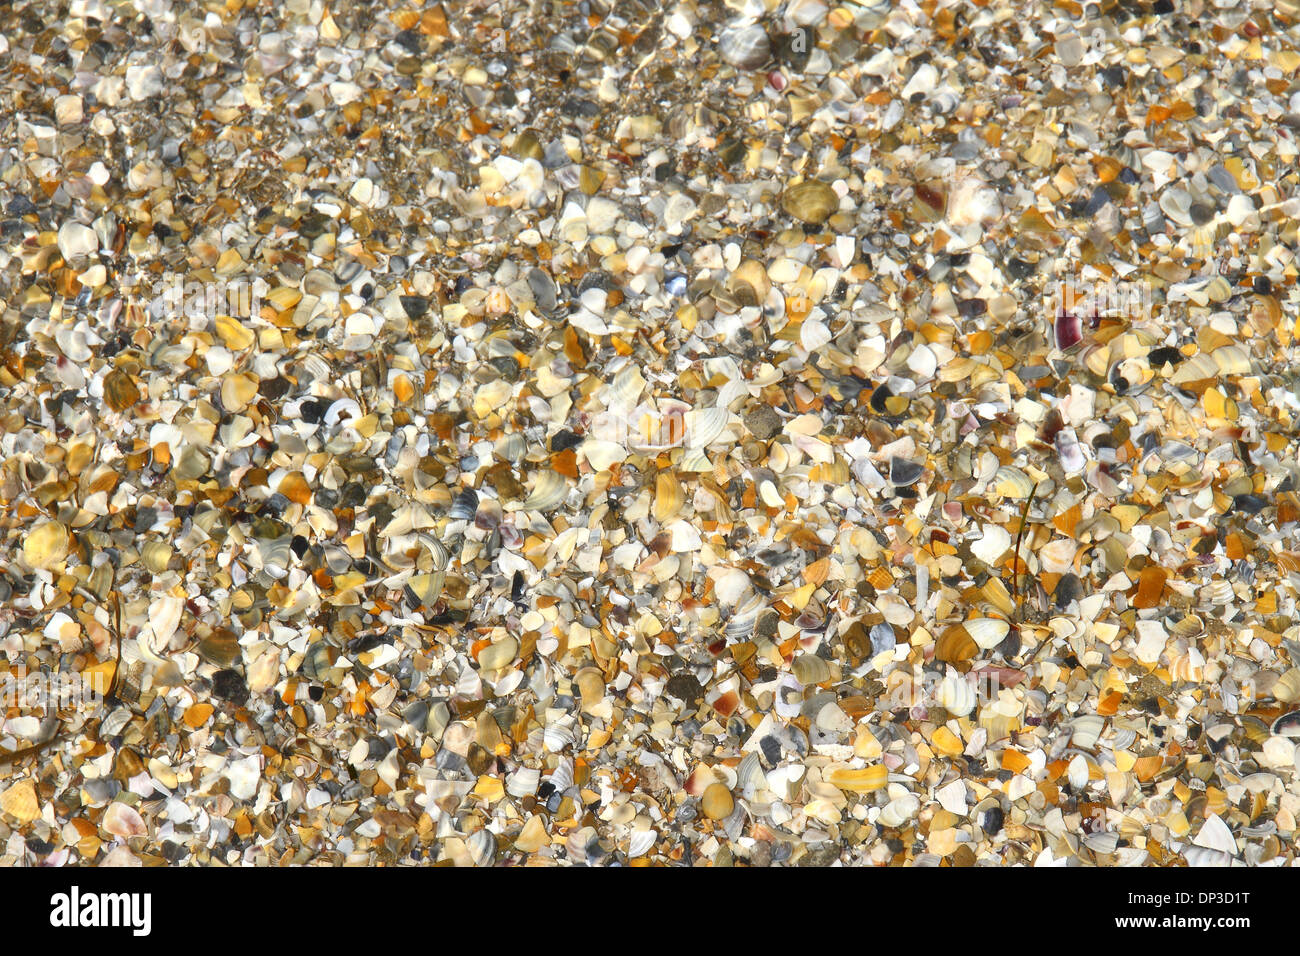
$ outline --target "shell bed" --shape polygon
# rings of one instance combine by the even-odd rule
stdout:
[[[354,3],[313,0],[14,0],[0,12],[0,865],[1291,866],[1300,811],[1300,493],[1296,254],[1300,239],[1300,0],[844,0],[524,0]]]

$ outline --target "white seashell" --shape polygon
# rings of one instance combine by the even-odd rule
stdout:
[[[905,627],[911,624],[915,617],[915,611],[912,604],[895,594],[884,593],[877,596],[876,605],[888,623]]]
[[[723,30],[718,41],[720,54],[725,61],[736,67],[746,70],[755,70],[765,65],[771,54],[771,41],[765,29],[760,25],[743,20],[729,23]]]
[[[935,791],[934,796],[945,810],[957,816],[965,816],[969,809],[966,802],[967,792],[966,784],[963,780],[959,779]]]
[[[567,480],[557,472],[548,469],[538,473],[532,490],[521,506],[524,510],[545,512],[553,509],[565,499],[569,491]]]
[[[1003,213],[997,191],[987,185],[979,177],[969,176],[955,186],[949,198],[948,207],[948,221],[953,225],[959,227],[971,225],[987,225],[997,220]]]
[[[558,793],[563,793],[574,785],[574,763],[571,757],[566,756],[559,760],[556,769],[548,776],[548,781]],[[570,729],[569,736],[573,738],[573,733]]]
[[[628,858],[635,858],[643,855],[653,847],[657,839],[657,831],[651,830],[633,830],[629,838]]]
[[[750,591],[751,587],[750,579],[746,572],[736,568],[724,567],[716,567],[710,570],[710,576],[714,581],[714,596],[719,603],[725,606],[734,606]]]
[[[1266,763],[1270,766],[1280,768],[1294,765],[1296,746],[1290,738],[1279,736],[1273,736],[1264,742],[1262,750]]]
[[[703,449],[712,443],[726,428],[730,415],[726,408],[713,407],[705,409],[696,409],[686,415],[684,440],[687,447],[693,449]]]
[[[512,692],[522,684],[525,676],[523,671],[518,669],[507,672],[505,677],[493,684],[493,693],[499,697],[504,697]]]
[[[828,6],[821,0],[792,0],[785,6],[785,18],[787,22],[796,26],[813,26],[821,23],[829,11]]]
[[[86,337],[84,332],[66,327],[60,327],[55,334],[55,339],[64,355],[72,362],[84,362],[90,359],[93,354],[86,343]]]
[[[1200,830],[1192,841],[1194,845],[1226,854],[1230,856],[1236,856],[1238,851],[1236,842],[1228,825],[1216,814],[1211,814],[1206,819]]]
[[[784,295],[779,288],[773,288],[768,292],[763,304],[763,316],[770,322],[775,322],[785,317],[786,313],[786,304]]]
[[[97,250],[97,239],[94,232],[90,227],[78,222],[66,222],[59,229],[57,235],[57,241],[60,252],[65,259],[70,260],[89,255]]]
[[[1058,538],[1049,542],[1036,552],[1038,556],[1044,571],[1056,574],[1065,574],[1073,569],[1073,561],[1078,549],[1078,544],[1070,539]]]
[[[519,770],[507,775],[505,788],[507,793],[516,798],[536,794],[540,781],[540,770],[533,768],[520,768]]]
[[[938,687],[937,698],[940,705],[953,716],[960,717],[967,716],[974,710],[976,703],[976,692],[970,681],[959,675],[950,675],[943,680]]]
[[[775,694],[774,709],[779,717],[788,720],[799,716],[802,702],[802,686],[793,674],[783,674],[779,679]]]
[[[877,820],[883,825],[889,827],[899,827],[904,825],[919,811],[919,799],[910,793],[891,800],[881,812]]]
[[[352,421],[362,418],[360,406],[355,400],[348,398],[343,398],[337,400],[330,405],[325,414],[324,420],[327,425],[332,427],[337,425],[345,416]]]
[[[109,804],[104,814],[101,824],[104,829],[112,835],[124,838],[148,835],[148,828],[138,811],[119,800]]]
[[[594,470],[598,472],[606,471],[614,465],[626,459],[628,452],[626,448],[614,442],[595,439],[589,439],[583,442],[581,449],[584,457]]]
[[[804,349],[811,353],[819,350],[829,343],[832,337],[830,331],[824,323],[817,319],[810,318],[802,324],[800,331],[800,343]]]
[[[729,644],[747,640],[751,637],[759,614],[765,605],[761,595],[754,595],[742,604],[732,615],[728,620],[724,630]]]
[[[1012,542],[1010,534],[1002,526],[992,525],[984,526],[982,537],[971,543],[970,548],[972,553],[979,559],[987,564],[992,565],[1011,547]]]
[[[1300,668],[1291,668],[1280,676],[1273,686],[1273,697],[1277,700],[1287,703],[1293,703],[1300,700]]]
[[[631,450],[643,453],[655,453],[682,445],[685,440],[686,418],[691,406],[674,399],[662,399],[654,403],[642,404],[619,421],[617,437],[602,435],[625,444]]]
[[[601,852],[599,845],[597,832],[593,827],[587,826],[574,831],[565,839],[565,850],[568,857],[573,861],[580,864],[586,863],[598,856]]]
[[[607,403],[610,408],[618,408],[629,410],[636,406],[646,385],[646,381],[642,375],[640,367],[635,364],[629,364],[616,375],[609,389],[609,395]]]
[[[1076,754],[1070,762],[1067,769],[1067,777],[1072,787],[1080,789],[1086,786],[1089,779],[1089,769],[1087,761],[1082,754]]]
[[[736,771],[737,784],[746,799],[752,799],[759,790],[765,789],[767,784],[766,775],[763,770],[757,752],[752,751],[743,758]]]
[[[1189,867],[1198,868],[1214,867],[1213,868],[1232,866],[1233,857],[1220,851],[1207,849],[1202,847],[1193,846],[1188,848],[1183,852]]]
[[[1118,847],[1118,843],[1120,836],[1117,831],[1098,831],[1084,836],[1083,841],[1086,846],[1095,853],[1108,854],[1114,853]]]
[[[698,529],[693,523],[683,519],[679,519],[668,526],[668,530],[671,535],[671,550],[675,553],[694,552],[700,550],[702,539]]]
[[[1180,226],[1190,227],[1194,224],[1189,212],[1193,202],[1191,194],[1185,190],[1177,187],[1171,187],[1164,190],[1159,199],[1159,206],[1162,212]]]
[[[557,753],[562,751],[566,748],[573,745],[575,736],[571,728],[563,724],[553,723],[544,728],[543,745],[547,751]],[[561,772],[558,767],[552,777]],[[555,784],[557,790],[562,789],[559,785]]]
[[[1228,604],[1234,601],[1235,595],[1231,582],[1225,579],[1215,579],[1197,591],[1197,595],[1201,607],[1219,606]]]
[[[1056,436],[1055,445],[1061,466],[1067,475],[1080,474],[1088,463],[1073,427],[1066,427]]]
[[[1005,621],[991,618],[977,618],[965,622],[964,626],[967,632],[978,647],[985,650],[993,649],[1004,640],[1009,631],[1009,623]]]
[[[712,471],[714,467],[703,449],[687,449],[683,455],[678,470],[685,473],[702,473]]]
[[[153,649],[162,651],[170,640],[179,625],[184,608],[185,602],[183,598],[168,595],[158,599],[151,604],[149,611],[149,622],[152,632],[151,644]]]
[[[1105,724],[1105,718],[1093,715],[1088,715],[1074,719],[1071,723],[1072,732],[1071,737],[1071,744],[1082,749],[1090,749],[1095,745]]]
[[[466,843],[472,859],[476,866],[487,866],[493,861],[496,850],[496,841],[495,836],[485,828],[478,830],[471,834]]]
[[[231,761],[223,774],[229,781],[230,785],[229,794],[239,800],[250,800],[255,796],[261,776],[260,758],[256,755]]]
[[[907,358],[907,366],[917,378],[923,381],[932,378],[936,373],[938,366],[938,359],[933,349],[924,344],[916,347]]]

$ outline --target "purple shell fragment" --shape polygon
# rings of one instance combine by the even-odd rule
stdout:
[[[1067,350],[1079,344],[1082,340],[1082,324],[1079,317],[1069,312],[1062,311],[1058,313],[1054,325],[1054,334],[1056,347],[1062,351]]]

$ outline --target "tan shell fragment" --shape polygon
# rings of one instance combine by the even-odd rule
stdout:
[[[706,816],[712,820],[721,820],[729,817],[734,807],[734,798],[730,792],[724,784],[715,782],[707,787],[701,799],[701,806]]]
[[[670,471],[660,471],[656,478],[656,485],[654,505],[654,517],[657,522],[664,524],[676,517],[683,505],[685,493],[680,480]]]
[[[1293,667],[1281,675],[1276,682],[1273,689],[1273,696],[1278,700],[1288,703],[1293,703],[1300,700],[1300,668]]]
[[[109,833],[115,836],[126,838],[148,835],[148,828],[138,811],[124,803],[116,801],[109,805],[105,812],[101,825]]]
[[[486,671],[494,671],[508,666],[514,661],[519,649],[519,642],[515,637],[507,635],[500,640],[483,649],[479,654],[478,660],[481,668]]]
[[[13,784],[0,795],[0,809],[24,824],[28,823],[40,816],[40,806],[32,779],[24,779]]]
[[[119,369],[115,369],[106,376],[103,383],[104,396],[110,408],[116,412],[122,412],[139,402],[142,397],[139,389],[129,374]]]
[[[605,693],[605,684],[604,677],[598,669],[593,667],[589,667],[581,670],[575,675],[574,682],[580,694],[584,710],[590,710],[603,700]]]
[[[34,568],[45,569],[57,564],[67,556],[70,544],[68,532],[61,523],[54,521],[47,521],[35,527],[27,536],[23,544],[24,559]]]
[[[820,225],[835,212],[839,204],[839,197],[831,186],[818,180],[809,180],[786,190],[781,199],[782,210],[802,222],[812,225]]]

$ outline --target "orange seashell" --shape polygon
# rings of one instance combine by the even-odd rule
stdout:
[[[837,768],[831,770],[825,777],[826,781],[839,789],[859,793],[866,793],[885,787],[888,781],[888,771],[884,765],[876,765],[861,769]]]
[[[212,705],[207,703],[196,703],[187,709],[183,717],[183,722],[192,729],[197,729],[203,726],[213,713],[214,709]]]
[[[881,566],[877,566],[868,573],[866,577],[867,581],[878,590],[884,590],[893,586],[894,582],[893,578],[888,569]]]
[[[1121,693],[1112,691],[1103,696],[1098,704],[1096,713],[1100,716],[1112,716],[1117,713],[1120,704],[1123,696]]]
[[[560,475],[574,479],[578,479],[578,469],[575,450],[570,448],[555,454],[551,458],[551,468]]]
[[[935,660],[951,663],[959,663],[973,659],[978,652],[978,647],[965,628],[960,625],[954,625],[943,632],[935,644]]]
[[[1161,768],[1163,764],[1163,757],[1159,755],[1154,755],[1139,758],[1134,762],[1133,773],[1140,782],[1146,782],[1152,779]]]
[[[804,579],[807,583],[819,586],[826,580],[829,572],[829,558],[823,558],[807,566],[804,572]]]
[[[1164,569],[1154,565],[1147,565],[1140,573],[1137,593],[1133,600],[1133,607],[1138,608],[1152,608],[1160,605],[1168,572]]]
[[[312,492],[301,472],[295,471],[286,475],[281,481],[277,490],[292,502],[305,506],[311,502]]]
[[[1053,524],[1061,533],[1073,538],[1075,529],[1082,515],[1082,509],[1078,503],[1051,519]]]
[[[985,330],[981,330],[971,334],[969,337],[969,348],[972,355],[981,355],[987,353],[991,348],[993,344],[993,337],[991,333]]]
[[[940,726],[934,732],[931,739],[931,743],[938,752],[948,756],[956,756],[961,754],[964,748],[964,744],[954,733],[944,726]]]
[[[1002,752],[1002,768],[1017,773],[1022,772],[1030,766],[1030,761],[1026,756],[1018,751],[1009,749]]]

